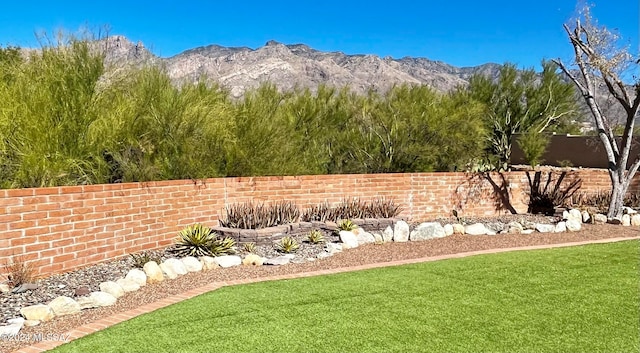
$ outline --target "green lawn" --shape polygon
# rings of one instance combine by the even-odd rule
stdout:
[[[535,251],[504,253],[301,279],[258,283],[224,288],[128,321],[59,347],[56,352],[437,352],[640,352],[639,241],[625,241],[617,243]]]

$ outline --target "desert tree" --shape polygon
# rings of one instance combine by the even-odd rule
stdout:
[[[640,78],[637,71],[640,61],[639,53],[632,53],[629,46],[620,45],[620,37],[616,32],[598,24],[591,14],[590,6],[583,6],[574,23],[563,25],[574,51],[574,65],[568,66],[559,59],[553,60],[576,86],[587,105],[595,122],[595,128],[607,155],[609,176],[611,180],[611,198],[607,216],[611,218],[622,215],[624,197],[634,176],[640,166],[640,155],[630,160],[635,120],[638,116],[638,109],[640,105]],[[602,102],[607,101],[607,96],[612,97],[614,102],[621,107],[621,116],[616,116],[615,110],[605,109]],[[619,122],[624,126],[621,137],[616,137],[615,130]]]
[[[542,61],[542,72],[537,72],[533,69],[518,70],[514,64],[507,63],[502,66],[497,79],[478,74],[471,77],[468,89],[472,98],[485,104],[487,108],[487,126],[490,131],[487,150],[488,154],[496,159],[498,169],[506,169],[510,157],[513,135],[524,133],[543,138],[542,133],[550,129],[562,131],[567,128],[577,111],[577,107],[573,88],[571,84],[563,81],[561,76],[557,73],[557,66],[552,61]]]

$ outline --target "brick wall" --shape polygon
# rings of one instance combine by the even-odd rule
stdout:
[[[194,182],[189,180],[26,189],[0,190],[0,264],[6,264],[14,254],[34,265],[40,275],[63,272],[143,250],[158,248],[171,244],[179,230],[192,223],[202,223],[212,226],[216,225],[219,215],[225,206],[250,200],[258,201],[293,200],[302,208],[322,202],[336,203],[347,197],[366,199],[382,196],[393,199],[403,207],[401,218],[416,221],[450,216],[452,208],[467,216],[493,215],[513,211],[522,213],[527,211],[528,179],[523,171],[481,176],[459,173],[435,173],[301,176],[222,178]],[[598,170],[584,170],[566,177],[565,183],[575,177],[582,178],[582,190],[593,191],[609,188],[609,178],[606,172]],[[640,178],[636,178],[632,189],[640,191]]]

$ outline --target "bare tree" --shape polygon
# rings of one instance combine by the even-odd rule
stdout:
[[[589,6],[584,6],[572,28],[565,23],[564,27],[574,49],[576,70],[571,70],[558,59],[554,61],[567,76],[574,82],[585,101],[594,119],[598,135],[605,149],[608,160],[608,169],[612,185],[611,196],[607,217],[612,218],[622,215],[624,197],[635,174],[640,166],[640,155],[633,160],[629,160],[633,137],[634,125],[640,104],[640,79],[637,75],[640,58],[630,52],[630,46],[619,46],[619,36],[605,27],[599,26],[596,20],[592,18]],[[603,109],[602,102],[603,95],[610,95],[621,108],[622,116],[612,116],[611,111]],[[614,128],[619,121],[624,127],[622,137],[615,138]],[[627,85],[623,79],[629,79],[631,71],[635,73],[631,78],[633,85]]]

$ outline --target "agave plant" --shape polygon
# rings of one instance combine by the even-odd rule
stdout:
[[[281,239],[276,245],[276,250],[283,253],[291,253],[296,252],[299,248],[299,244],[293,237],[287,236]]]
[[[255,253],[256,249],[256,243],[254,242],[247,242],[249,243],[244,243],[243,248],[243,250],[247,252],[248,253]]]
[[[317,229],[312,229],[309,233],[307,237],[307,241],[313,244],[317,244],[324,243],[325,241],[324,237],[321,231]]]
[[[359,227],[349,219],[344,219],[338,223],[338,230],[351,231],[355,229]]]
[[[185,228],[179,233],[177,242],[174,248],[174,252],[180,256],[205,256],[211,254],[210,248],[215,238],[212,229],[201,224],[195,224]]]
[[[234,248],[236,244],[235,240],[233,238],[229,237],[220,238],[214,237],[208,249],[211,255],[217,256],[236,253]]]

